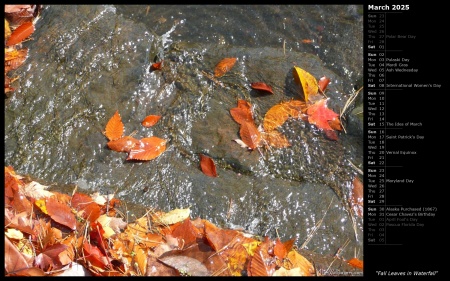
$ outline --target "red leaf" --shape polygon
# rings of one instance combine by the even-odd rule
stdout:
[[[252,89],[257,90],[263,91],[274,95],[272,87],[262,82],[253,82],[255,83],[251,83],[250,85]]]
[[[130,136],[126,136],[116,140],[112,140],[107,143],[108,146],[111,150],[119,152],[130,152],[135,146],[139,144],[139,140],[136,139]]]
[[[201,168],[204,174],[211,177],[217,177],[216,167],[214,161],[209,157],[205,155],[201,154],[200,157],[200,162]]]
[[[123,135],[124,130],[124,126],[122,122],[121,117],[118,112],[118,109],[112,117],[111,117],[106,126],[105,132],[104,133],[106,137],[110,140],[116,140],[122,137]]]
[[[85,194],[80,193],[76,193],[72,196],[71,205],[72,207],[79,212],[82,211],[84,212],[78,214],[81,216],[86,220],[90,221],[91,223],[97,220],[100,215],[101,210],[99,205],[89,196]]]
[[[58,202],[54,197],[50,197],[46,199],[46,208],[48,213],[52,220],[56,222],[66,226],[73,230],[77,229],[76,228],[76,221],[75,216],[68,205]]]
[[[6,43],[6,46],[11,46],[20,43],[25,39],[31,35],[35,30],[35,28],[32,22],[25,22],[13,31],[11,35]]]
[[[163,64],[163,60],[162,60],[159,62],[153,63],[150,68],[150,71],[160,70],[162,68]]]
[[[106,256],[103,255],[99,248],[90,244],[86,241],[83,243],[83,247],[84,259],[88,260],[91,264],[92,265],[98,267],[102,269],[105,269],[106,265],[108,264],[106,260]]]
[[[147,128],[152,126],[154,125],[160,120],[161,116],[159,115],[150,115],[146,116],[142,122],[141,121],[142,126],[147,127]]]
[[[233,67],[237,59],[238,58],[223,58],[215,67],[214,72],[214,76],[217,77],[221,77]]]
[[[240,131],[240,135],[241,139],[249,148],[253,150],[258,147],[259,147],[262,139],[261,134],[258,130],[256,126],[253,122],[245,122],[241,124]]]
[[[330,81],[330,79],[328,77],[324,76],[321,78],[320,78],[318,82],[319,90],[323,93],[325,90]]]
[[[144,138],[139,141],[138,145],[131,149],[126,160],[140,160],[145,161],[154,159],[161,155],[166,149],[166,140],[157,137],[151,136],[153,137]]]
[[[340,115],[331,110],[326,107],[327,99],[322,99],[317,102],[309,107],[307,111],[308,117],[308,121],[312,124],[316,125],[319,129],[330,130],[332,130],[328,122],[329,120],[333,120]]]

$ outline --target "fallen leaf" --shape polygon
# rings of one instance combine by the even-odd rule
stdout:
[[[277,148],[285,148],[291,146],[291,145],[287,137],[280,132],[276,130],[272,130],[272,131],[263,134],[263,139],[271,146]]]
[[[251,104],[244,100],[238,100],[238,106],[234,108],[230,109],[230,113],[234,120],[239,124],[241,124],[245,122],[253,122],[253,118],[251,108]]]
[[[328,99],[322,99],[310,106],[307,111],[308,117],[308,121],[312,124],[316,125],[319,129],[328,130],[332,130],[328,122],[338,117],[339,115],[333,111],[329,109],[328,109],[326,104]]]
[[[263,82],[254,82],[250,84],[250,86],[252,89],[260,91],[271,94],[274,94],[273,91],[272,87]]]
[[[5,236],[4,250],[5,264],[5,273],[10,274],[23,269],[31,267],[27,262],[24,257],[18,250],[16,246]]]
[[[224,58],[215,66],[214,71],[214,76],[216,77],[220,77],[224,75],[226,73],[233,67],[237,60],[237,58]]]
[[[213,177],[217,177],[216,167],[214,161],[209,157],[205,155],[201,154],[200,157],[200,165],[203,173],[208,176]]]
[[[11,46],[20,43],[25,39],[31,35],[35,30],[34,24],[30,21],[22,24],[13,31],[12,32],[8,40],[5,45],[7,46]]]
[[[359,217],[363,217],[363,210],[364,196],[363,198],[364,191],[363,184],[360,179],[356,176],[355,177],[353,181],[353,186],[351,192],[350,200],[350,204],[352,208]]]
[[[255,253],[248,264],[247,269],[249,276],[272,276],[275,271],[276,265],[274,256],[269,253],[269,249],[272,245],[272,242],[266,237],[265,241],[258,245],[259,246],[255,249]]]
[[[357,268],[362,269],[363,269],[363,261],[362,261],[359,259],[355,258],[351,258],[351,259],[347,261],[347,263]]]
[[[330,81],[330,79],[328,77],[324,76],[320,78],[318,82],[318,86],[321,93],[325,93],[324,92]]]
[[[52,220],[53,220],[58,223],[68,227],[73,230],[77,229],[76,228],[76,219],[69,206],[65,204],[59,202],[55,199],[52,197],[48,197],[50,198],[46,198],[46,208],[48,213]]]
[[[150,68],[150,71],[160,70],[162,68],[163,64],[163,60],[162,60],[159,62],[153,63]]]
[[[287,258],[290,262],[289,263],[289,267],[285,269],[288,269],[299,268],[301,272],[296,272],[302,274],[299,276],[314,276],[315,272],[314,266],[304,257],[296,251],[295,250],[291,250],[288,254]]]
[[[125,136],[118,139],[112,140],[107,143],[107,145],[111,150],[119,152],[130,152],[135,146],[139,144],[139,140],[136,139],[130,136]]]
[[[295,66],[293,70],[293,73],[294,79],[297,84],[302,86],[304,97],[304,102],[308,102],[310,94],[311,95],[316,95],[318,91],[318,87],[317,80],[308,72],[299,67]]]
[[[110,140],[115,140],[119,139],[123,136],[124,130],[124,125],[121,119],[121,117],[118,111],[116,111],[114,115],[110,118],[106,126],[105,132],[104,133],[106,137]]]
[[[143,126],[148,128],[154,125],[160,120],[161,116],[159,115],[149,115],[144,118],[145,119],[141,122],[142,126]]]
[[[185,219],[189,218],[190,214],[190,208],[186,208],[184,209],[175,209],[163,214],[163,215],[158,217],[156,223],[165,225],[169,225],[184,221]]]
[[[146,161],[154,159],[161,155],[166,149],[166,140],[153,136],[141,139],[138,144],[131,149],[126,160],[137,160]]]
[[[249,149],[253,150],[257,148],[258,147],[260,147],[262,139],[261,134],[256,126],[253,122],[245,122],[241,124],[240,129],[240,136],[243,142],[247,145]]]

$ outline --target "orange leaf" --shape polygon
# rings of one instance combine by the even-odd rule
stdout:
[[[200,157],[200,162],[201,168],[204,174],[211,177],[217,177],[216,167],[214,161],[209,157],[205,155],[201,154]]]
[[[351,265],[360,269],[363,269],[363,261],[360,260],[356,258],[353,258],[347,261],[347,263]]]
[[[222,76],[232,68],[236,62],[237,58],[223,58],[215,67],[214,72],[214,76],[216,77],[220,77]]]
[[[290,142],[289,141],[286,137],[285,135],[284,135],[280,132],[276,130],[273,130],[269,132],[264,134],[264,139],[269,145],[274,147],[277,148],[285,148],[291,146]]]
[[[273,243],[266,237],[265,241],[263,242],[256,248],[255,253],[248,264],[247,269],[249,276],[272,276],[275,271],[276,266],[275,262],[275,258],[269,254],[269,248]]]
[[[263,127],[265,132],[270,132],[274,130],[276,128],[284,124],[287,119],[289,118],[289,112],[283,104],[279,104],[272,106],[266,113],[263,122]]]
[[[118,109],[112,117],[111,117],[106,126],[106,129],[104,133],[106,137],[110,140],[116,140],[122,137],[123,135],[124,130],[124,126],[122,122],[121,117],[119,114]]]
[[[363,189],[363,184],[359,178],[355,176],[354,180],[353,181],[353,187],[351,193],[350,203],[352,208],[359,217],[363,217],[363,201],[364,203],[363,193],[364,187]]]
[[[330,81],[330,79],[328,77],[324,76],[323,77],[319,79],[318,86],[321,93],[322,91],[322,94],[325,90]]]
[[[293,70],[293,73],[294,79],[296,83],[302,86],[304,97],[304,102],[308,102],[310,94],[311,95],[316,95],[318,91],[318,87],[317,80],[308,72],[299,67],[295,66]]]
[[[130,152],[132,148],[139,144],[139,140],[136,139],[130,136],[125,136],[118,139],[109,141],[107,144],[110,149],[114,151],[121,152]]]
[[[327,99],[322,99],[317,102],[309,107],[307,111],[308,116],[308,121],[312,124],[316,125],[319,129],[329,130],[333,130],[332,129],[327,121],[332,120],[339,116],[338,114],[331,110],[326,107]]]
[[[147,128],[152,126],[154,125],[160,120],[161,116],[159,115],[150,115],[146,116],[142,122],[141,121],[142,126],[147,127]]]
[[[9,46],[14,45],[20,43],[25,39],[31,35],[35,30],[35,28],[32,22],[25,22],[13,31],[11,35],[6,43],[6,46]]]
[[[154,159],[161,155],[166,149],[166,140],[157,137],[151,136],[153,137],[144,138],[139,141],[138,145],[131,149],[126,160],[140,160],[145,161]]]
[[[274,249],[274,254],[279,260],[283,260],[286,256],[288,252],[285,247],[285,246],[278,237],[275,242]]]
[[[46,208],[48,213],[52,220],[53,220],[58,223],[66,226],[73,230],[77,229],[76,228],[76,219],[69,206],[65,204],[59,202],[55,199],[52,197],[48,197],[50,198],[46,198]]]
[[[153,63],[150,68],[150,71],[160,70],[161,69],[163,64],[163,60],[162,60],[159,62]]]
[[[250,85],[252,89],[262,91],[267,93],[274,94],[273,91],[272,87],[262,82],[253,82],[255,83],[251,83]]]
[[[100,211],[100,206],[96,203],[94,201],[91,197],[85,194],[80,193],[76,193],[72,196],[71,205],[75,210],[80,211],[84,211],[78,215],[82,216],[85,220],[89,220],[91,223],[96,221],[99,218],[101,210]]]
[[[243,142],[252,150],[260,146],[262,138],[261,135],[256,126],[253,122],[245,122],[241,124],[240,131],[240,136]]]
[[[251,110],[251,104],[244,100],[238,100],[238,106],[234,108],[230,109],[230,113],[234,120],[239,124],[241,124],[245,122],[253,122],[253,118]]]

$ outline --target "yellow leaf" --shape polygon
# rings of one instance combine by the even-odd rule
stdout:
[[[255,241],[248,243],[244,243],[242,244],[243,246],[246,250],[249,255],[252,256],[254,255],[256,249],[261,242],[259,241]]]
[[[22,232],[18,230],[14,229],[9,229],[5,232],[5,236],[10,237],[8,238],[20,240],[24,237]]]
[[[164,214],[158,218],[158,223],[168,225],[183,221],[184,220],[190,216],[190,208],[185,208],[187,209],[175,209],[169,212]]]
[[[312,95],[316,95],[318,92],[319,87],[318,86],[317,80],[308,72],[299,67],[295,66],[293,70],[293,74],[295,82],[300,85],[302,86],[304,97],[305,102],[308,102],[309,96]]]
[[[39,199],[41,200],[36,200],[35,203],[36,206],[39,207],[39,208],[43,213],[48,214],[46,207],[45,200],[46,199]]]
[[[288,254],[287,258],[291,262],[289,263],[290,267],[285,269],[290,269],[299,268],[301,272],[295,272],[301,274],[301,276],[314,276],[315,272],[314,266],[304,257],[294,250],[291,250]]]

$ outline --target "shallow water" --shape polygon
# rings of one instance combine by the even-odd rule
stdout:
[[[245,99],[252,104],[256,123],[261,124],[265,113],[273,105],[300,96],[292,77],[292,67],[298,65],[318,78],[324,75],[332,79],[327,89],[328,106],[337,113],[359,85],[362,75],[362,18],[360,6],[227,6],[137,6],[47,6],[42,12],[32,40],[24,44],[29,49],[29,57],[15,75],[20,75],[20,86],[5,102],[5,164],[13,166],[18,173],[26,174],[51,184],[52,188],[72,190],[76,184],[83,192],[115,193],[117,198],[130,203],[130,213],[137,215],[146,209],[135,205],[167,210],[191,207],[192,216],[208,219],[222,227],[240,228],[259,235],[278,236],[284,241],[296,235],[299,248],[307,240],[305,248],[324,254],[333,254],[349,241],[342,255],[347,258],[356,256],[362,259],[362,220],[357,218],[355,230],[344,203],[357,172],[353,165],[362,170],[362,126],[357,117],[348,114],[345,124],[347,133],[340,132],[338,141],[327,140],[314,126],[300,120],[289,120],[280,129],[293,145],[288,148],[248,152],[232,140],[239,137],[239,125],[232,120],[229,110],[237,105],[237,99]],[[135,131],[135,137],[156,136],[168,140],[167,150],[157,159],[146,162],[126,162],[126,154],[108,150],[106,137],[102,134],[108,121],[117,109],[120,113],[127,135]],[[215,64],[224,57],[237,57],[238,61],[231,71],[220,79],[222,86],[210,80],[203,73],[212,74]],[[208,155],[215,160],[219,177],[215,178],[204,176],[199,167],[199,153]],[[259,95],[248,86],[253,81],[263,81],[274,88],[275,95]],[[161,119],[155,127],[145,128],[139,123],[148,114],[162,115]],[[164,59],[164,70],[149,72],[150,63]],[[312,232],[319,222],[321,227]]]

